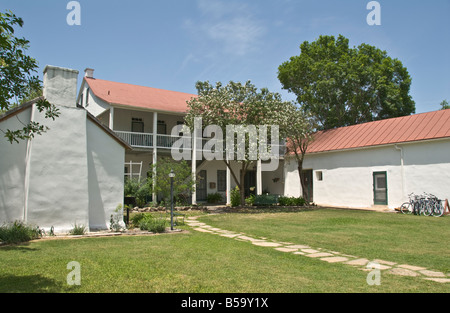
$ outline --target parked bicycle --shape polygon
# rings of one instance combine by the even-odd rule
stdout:
[[[443,201],[439,199],[435,196],[431,194],[424,193],[423,195],[416,195],[412,193],[408,195],[409,201],[402,204],[399,210],[404,214],[412,214],[419,215],[432,216],[439,217],[443,215],[444,211],[444,207],[442,203]]]

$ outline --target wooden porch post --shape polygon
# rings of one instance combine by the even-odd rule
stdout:
[[[262,195],[262,180],[261,159],[258,159],[257,164],[256,181],[256,189],[257,195]]]
[[[157,112],[153,112],[153,157],[152,164],[155,165],[157,162],[157,128],[158,114]],[[157,173],[156,168],[157,167],[153,166],[153,181],[152,183],[154,187],[156,184],[156,175]],[[152,197],[152,201],[155,205],[157,202],[157,196],[154,188],[153,187]]]

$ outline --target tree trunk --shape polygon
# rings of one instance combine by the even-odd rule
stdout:
[[[240,202],[243,207],[245,204],[245,181],[246,167],[244,161],[242,164],[242,169],[240,175],[240,181],[239,185],[240,193]]]
[[[306,187],[305,180],[305,175],[303,171],[303,167],[304,153],[299,154],[301,155],[296,155],[298,164],[298,170],[301,188],[301,194],[304,199],[308,202],[309,202],[309,196],[308,192],[309,192]]]

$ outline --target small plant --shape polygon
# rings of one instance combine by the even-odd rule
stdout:
[[[281,196],[283,197],[279,197],[279,204],[282,206],[303,206],[306,204],[306,200],[302,197],[289,197]]]
[[[28,241],[42,237],[42,233],[38,227],[28,225],[21,221],[14,221],[16,222],[4,224],[0,228],[0,241],[1,241],[7,244],[19,243]]]
[[[142,213],[135,213],[137,214],[133,214],[130,219],[130,228],[132,228],[139,227],[141,220],[143,220],[145,218],[146,214]]]
[[[123,213],[122,206],[120,203],[116,208],[113,214],[111,214],[110,221],[110,230],[117,232],[122,230],[123,229],[122,225],[123,221]]]
[[[69,235],[83,235],[85,234],[87,230],[86,231],[86,226],[82,225],[78,225],[75,223],[73,228],[69,231]]]
[[[156,218],[149,214],[146,214],[144,218],[141,219],[139,223],[139,227],[141,230],[145,230],[156,233],[160,233],[164,232],[167,225],[167,221],[165,218],[161,217]]]
[[[237,186],[232,190],[231,191],[230,196],[231,206],[234,207],[239,206],[240,204],[240,194],[239,187]]]
[[[211,193],[207,195],[207,202],[210,203],[217,203],[223,201],[223,199],[222,194],[221,194],[217,192],[215,193]]]
[[[250,196],[245,199],[245,201],[246,205],[251,206],[253,206],[256,198],[256,196],[252,194],[250,194]]]

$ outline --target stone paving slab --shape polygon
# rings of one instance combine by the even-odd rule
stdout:
[[[240,235],[238,234],[220,234],[220,236],[230,238],[234,238]]]
[[[348,261],[348,258],[344,257],[334,256],[336,257],[328,257],[322,258],[319,260],[325,261],[329,263],[335,263]]]
[[[190,226],[204,226],[207,224],[203,223],[197,222],[192,222],[186,221],[186,223]]]
[[[420,273],[426,276],[431,277],[446,277],[444,273],[435,271],[427,270],[421,270]]]
[[[426,280],[434,281],[440,283],[450,283],[450,278],[423,278]]]
[[[279,248],[275,248],[275,250],[283,252],[294,252],[298,250],[296,249],[289,248],[283,247],[285,248],[281,247]]]
[[[389,261],[388,261],[377,259],[376,259],[371,262],[374,262],[385,265],[393,266],[397,264],[397,263]]]
[[[331,253],[324,252],[320,252],[318,253],[314,253],[306,255],[308,257],[315,258],[326,257],[333,256],[333,254]]]
[[[211,231],[203,228],[197,227],[199,228],[194,228],[194,230],[201,232],[214,233]]]
[[[301,249],[308,249],[311,247],[304,245],[288,245],[290,246],[286,246],[286,248]]]
[[[273,242],[261,241],[253,241],[252,244],[257,246],[270,247],[278,247],[283,245],[278,243]]]
[[[416,277],[420,275],[416,272],[408,269],[402,268],[396,267],[398,268],[394,268],[388,271],[388,273],[395,275],[404,276]]]
[[[252,241],[250,242],[257,241],[264,241],[261,239],[257,239],[246,236],[241,236],[243,235],[236,237],[243,240]]]
[[[361,259],[352,260],[345,263],[349,265],[360,266],[366,266],[369,262],[369,260],[364,258],[359,258]]]
[[[426,270],[426,268],[417,266],[413,266],[405,264],[401,264],[403,265],[398,265],[398,267],[407,269],[415,271]]]
[[[302,252],[309,253],[317,253],[320,251],[313,249],[301,249]]]

